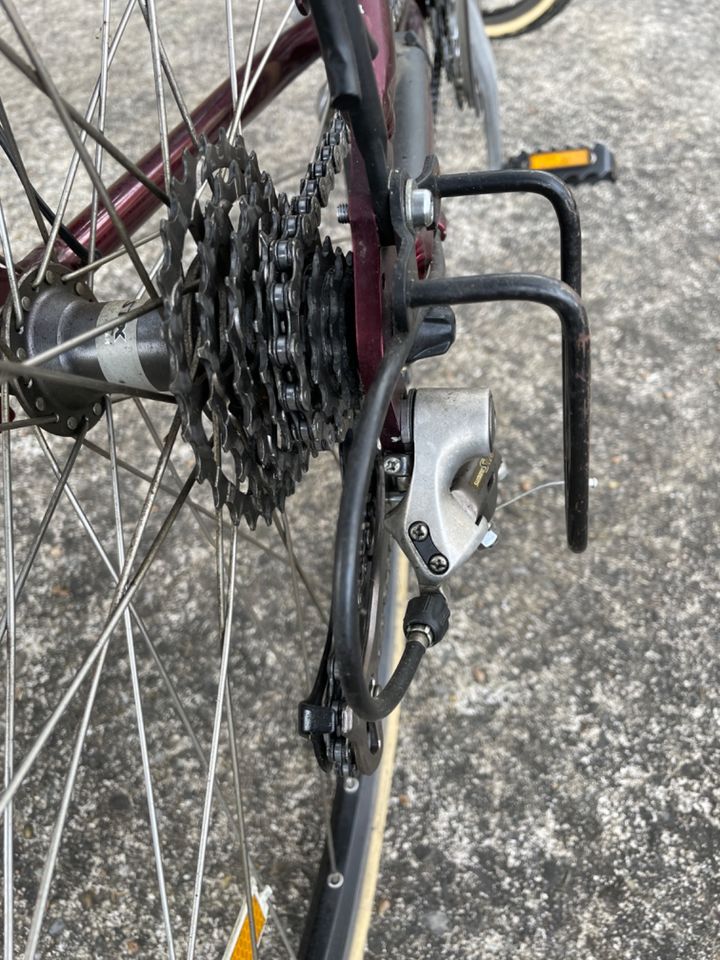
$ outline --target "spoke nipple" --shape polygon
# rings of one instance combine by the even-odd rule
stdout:
[[[336,871],[329,874],[327,878],[327,885],[332,889],[338,889],[343,886],[344,879],[343,874]]]

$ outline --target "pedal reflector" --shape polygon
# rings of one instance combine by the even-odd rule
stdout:
[[[594,183],[604,180],[616,180],[616,167],[613,153],[605,144],[595,143],[593,147],[577,147],[546,151],[522,152],[508,161],[505,168],[521,169],[551,172],[563,180],[571,184],[577,184],[585,182]]]
[[[244,900],[226,950],[222,960],[252,960],[252,939],[247,904]],[[271,889],[268,885],[259,893],[254,879],[252,885],[252,902],[257,946],[260,942],[269,912],[272,893]]]
[[[530,154],[528,158],[528,169],[551,170],[559,168],[577,167],[590,165],[593,161],[592,153],[587,147],[578,149],[568,149],[559,151],[539,152]]]

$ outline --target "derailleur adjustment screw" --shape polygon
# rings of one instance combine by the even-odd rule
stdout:
[[[498,539],[498,533],[491,528],[489,528],[482,539],[480,544],[480,548],[490,549],[494,546]]]
[[[427,563],[428,563],[428,567],[433,574],[438,575],[444,574],[448,571],[449,565],[447,558],[443,555],[438,553],[431,556]]]
[[[384,459],[384,468],[386,473],[391,474],[398,474],[401,468],[401,462],[399,458],[394,456],[389,456]]]
[[[340,202],[337,206],[336,212],[338,223],[342,224],[346,224],[350,222],[349,204],[345,202]]]
[[[437,590],[423,593],[419,596],[411,598],[408,603],[403,623],[403,627],[406,638],[424,642],[426,647],[432,646],[440,642],[446,634],[449,625],[450,613],[446,598],[441,591]]]
[[[428,228],[433,226],[435,221],[435,203],[433,194],[430,190],[421,188],[416,188],[412,190],[410,200],[410,218],[414,227],[419,228],[426,227]]]
[[[410,525],[408,532],[411,539],[416,542],[425,540],[429,535],[429,528],[423,521],[416,521]]]

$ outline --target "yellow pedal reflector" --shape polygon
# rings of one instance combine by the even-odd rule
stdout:
[[[590,149],[585,148],[533,153],[528,156],[528,169],[545,170],[574,167],[590,166],[594,161],[593,155]]]
[[[246,902],[244,900],[231,935],[223,960],[252,960],[252,939],[249,916]],[[252,884],[252,905],[257,947],[260,942],[269,912],[272,893],[271,889],[268,885],[259,893],[254,878]]]

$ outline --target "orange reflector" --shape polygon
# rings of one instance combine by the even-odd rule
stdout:
[[[248,913],[247,905],[244,901],[225,953],[223,960],[252,960],[252,938]],[[259,893],[253,879],[252,886],[252,902],[256,939],[256,947],[259,943],[268,917],[271,895],[271,889],[267,886]]]
[[[529,169],[536,169],[545,170],[563,168],[589,166],[594,162],[592,152],[587,148],[529,154],[528,163]]]

